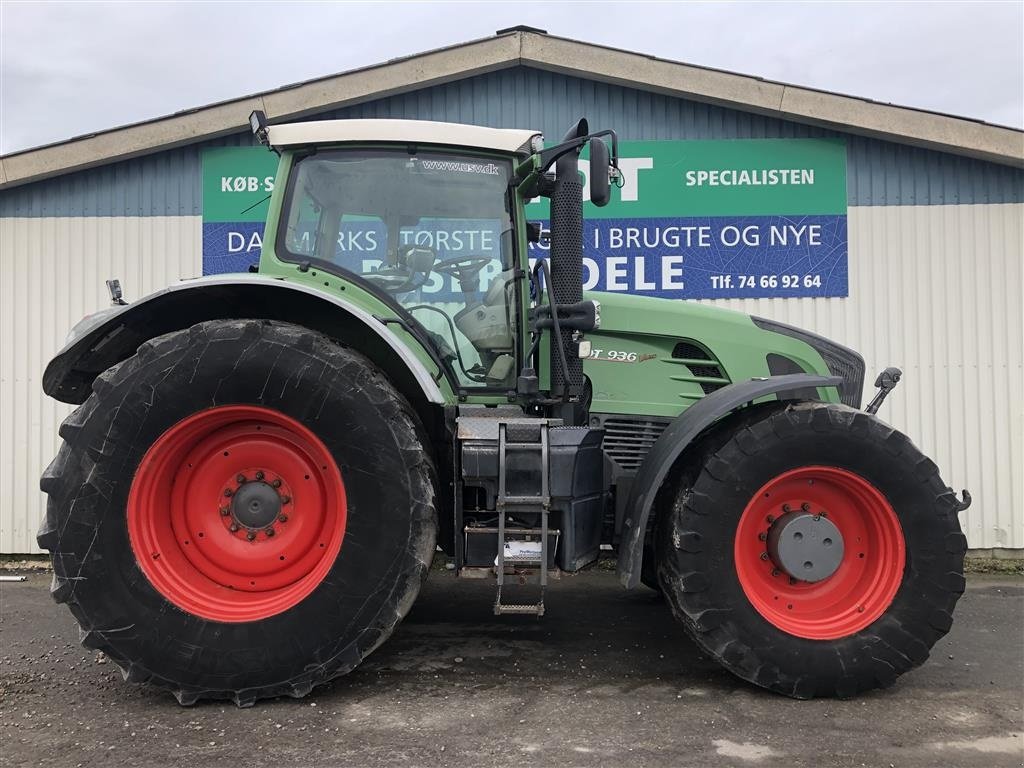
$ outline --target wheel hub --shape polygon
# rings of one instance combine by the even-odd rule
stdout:
[[[769,556],[779,568],[792,578],[811,583],[823,581],[834,574],[842,562],[844,551],[843,537],[838,527],[824,516],[806,511],[794,511],[786,513],[774,522],[768,532],[767,547]]]
[[[287,610],[302,601],[324,580],[339,554],[344,536],[347,508],[344,483],[331,452],[305,425],[280,411],[253,405],[225,405],[199,411],[169,427],[148,449],[134,477],[127,510],[129,536],[136,562],[151,584],[165,598],[186,612],[216,621],[239,622],[259,620]]]
[[[230,507],[232,519],[239,525],[250,530],[260,530],[272,525],[278,517],[282,508],[281,499],[275,489],[268,483],[261,481],[251,481],[245,483],[234,493]]]
[[[738,522],[733,551],[736,574],[746,597],[765,620],[786,633],[812,640],[828,640],[853,635],[876,621],[888,608],[901,585],[906,562],[906,549],[898,516],[882,492],[864,476],[837,466],[808,465],[790,469],[771,478],[751,497]]]

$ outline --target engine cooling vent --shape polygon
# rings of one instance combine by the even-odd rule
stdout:
[[[677,343],[674,347],[672,353],[673,359],[682,361],[693,377],[693,381],[699,385],[705,395],[715,391],[728,384],[729,380],[718,361],[704,348],[693,342],[684,340]]]
[[[840,388],[840,396],[841,402],[848,406],[859,409],[861,404],[864,379],[864,362],[859,356],[837,354],[829,349],[825,348],[818,350],[832,374],[842,377],[844,381]]]
[[[711,360],[710,354],[695,344],[690,342],[683,341],[677,343],[673,349],[672,357],[677,359],[684,358],[707,360]]]
[[[654,421],[612,417],[608,417],[603,422],[604,435],[603,448],[607,455],[623,470],[629,472],[636,472],[655,442],[668,425],[669,421]]]

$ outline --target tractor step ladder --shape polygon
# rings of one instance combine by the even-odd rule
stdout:
[[[544,596],[548,575],[548,517],[550,506],[549,479],[549,445],[548,426],[546,422],[539,422],[539,438],[537,442],[509,442],[506,423],[500,422],[498,435],[499,473],[498,493],[496,501],[498,516],[498,529],[496,574],[497,582],[494,615],[521,614],[544,616]],[[506,523],[510,509],[518,508],[535,512],[539,507],[541,523],[541,544],[539,557],[532,554],[506,557]],[[539,453],[540,463],[540,495],[510,495],[507,491],[507,449],[515,451],[535,451]],[[505,582],[506,563],[539,565],[539,594],[536,602],[502,603],[502,593]]]

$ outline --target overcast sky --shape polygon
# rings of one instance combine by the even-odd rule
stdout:
[[[493,34],[499,28],[526,23],[551,33],[688,62],[1019,127],[1024,126],[1024,2],[868,3],[560,3],[550,2],[384,3],[247,3],[203,2],[73,3],[0,0],[0,152],[6,153],[181,110]]]

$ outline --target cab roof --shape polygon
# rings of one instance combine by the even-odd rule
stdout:
[[[268,126],[269,143],[275,147],[356,142],[394,142],[443,145],[528,154],[533,137],[542,135],[537,130],[499,129],[454,123],[414,120],[386,119],[339,119],[279,124]]]

